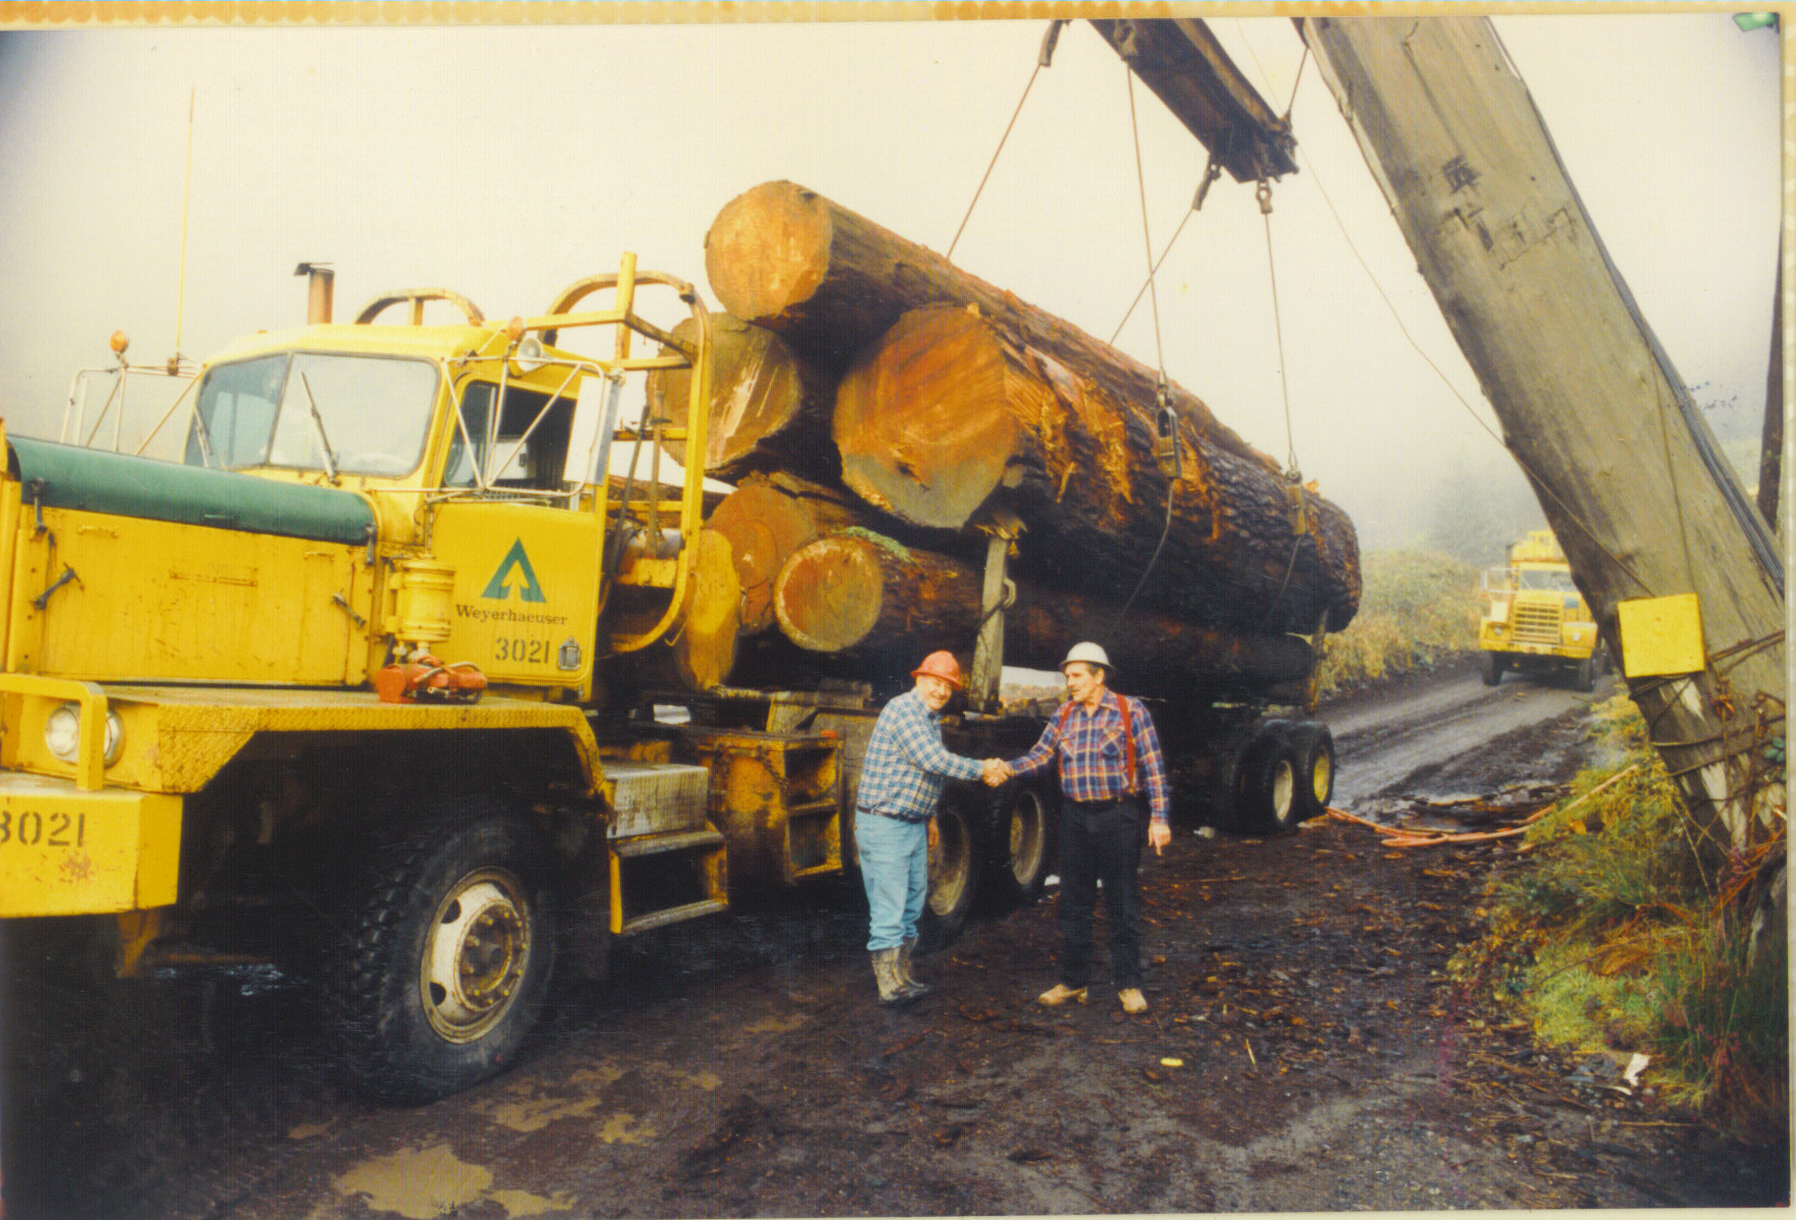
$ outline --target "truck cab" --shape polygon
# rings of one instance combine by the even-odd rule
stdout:
[[[1485,685],[1496,686],[1509,669],[1540,674],[1568,674],[1579,691],[1591,691],[1601,642],[1592,613],[1574,581],[1562,550],[1550,530],[1536,530],[1510,547],[1509,564],[1484,570],[1479,591],[1481,605],[1479,639]]]

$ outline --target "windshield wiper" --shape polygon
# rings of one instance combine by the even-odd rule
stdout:
[[[308,401],[309,415],[315,427],[322,448],[326,471],[331,483],[336,486],[340,481],[336,456],[328,437],[322,417],[304,372],[299,372],[299,379]]]
[[[196,406],[193,412],[193,419],[197,429],[196,434],[202,458],[202,468],[209,468],[213,465],[216,455],[210,436],[209,429],[203,414]]]

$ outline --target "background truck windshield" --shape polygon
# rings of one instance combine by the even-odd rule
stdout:
[[[323,446],[327,441],[341,473],[388,476],[406,475],[418,466],[429,428],[437,387],[437,368],[428,361],[311,353],[285,353],[212,367],[201,382],[185,457],[187,464],[233,469],[276,467],[310,470],[326,470]]]

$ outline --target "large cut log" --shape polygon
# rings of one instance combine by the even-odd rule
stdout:
[[[1024,328],[1027,342],[1067,366],[1085,371],[1083,354],[1101,348],[1120,397],[1153,401],[1158,375],[1065,322],[960,269],[941,256],[797,184],[779,180],[758,185],[724,205],[706,236],[706,265],[709,282],[727,311],[741,319],[779,332],[797,349],[828,366],[842,366],[912,309],[939,304],[974,305],[987,317],[1012,318]],[[1174,384],[1170,387],[1175,408],[1193,418],[1215,445],[1277,470],[1276,464],[1215,419],[1203,401]]]
[[[1018,544],[1021,570],[1052,586],[1126,595],[1147,572],[1140,604],[1191,622],[1253,632],[1313,632],[1325,616],[1330,630],[1343,628],[1358,608],[1357,538],[1345,514],[1309,489],[1301,491],[1301,530],[1290,499],[1297,491],[1269,461],[1219,442],[1206,413],[1177,412],[1180,478],[1172,482],[1155,461],[1155,393],[1145,390],[1117,353],[1093,343],[1075,370],[1030,343],[1028,321],[1014,314],[998,319],[968,308],[934,307],[907,312],[855,361],[838,388],[833,426],[846,484],[871,504],[905,521],[941,528],[963,528],[1002,504],[1027,524]]]
[[[711,512],[705,528],[730,540],[742,593],[741,630],[745,637],[772,631],[776,625],[773,598],[774,581],[783,564],[794,552],[827,533],[858,527],[925,543],[933,549],[970,556],[977,553],[978,540],[926,534],[882,515],[842,489],[821,485],[783,471],[749,476]]]
[[[783,632],[790,641],[814,652],[867,656],[871,661],[891,652],[913,660],[937,648],[968,653],[982,617],[981,574],[973,565],[858,529],[820,537],[787,560],[777,579],[774,605]],[[1005,611],[1004,652],[1006,664],[1052,670],[1075,640],[1092,639],[1104,643],[1128,691],[1186,700],[1198,689],[1303,681],[1310,669],[1310,645],[1293,635],[1223,631],[1160,614],[1132,612],[1125,630],[1115,630],[1120,602],[1028,582],[1018,582],[1016,603]]]
[[[708,475],[734,482],[755,471],[785,469],[811,479],[832,483],[839,479],[839,461],[828,432],[835,377],[798,357],[778,334],[725,313],[711,315],[712,379],[706,438],[705,470]],[[680,368],[650,372],[645,389],[649,410],[669,419],[675,428],[685,428],[690,392],[690,369]],[[689,342],[695,338],[697,321],[688,317],[673,328],[674,337]]]
[[[706,268],[713,289],[731,314],[779,332],[810,357],[831,366],[853,356],[862,377],[868,376],[866,347],[883,338],[906,312],[932,306],[972,306],[1000,332],[1034,387],[1010,383],[1009,390],[1058,400],[1069,431],[1040,438],[1078,451],[1050,485],[1045,470],[998,457],[997,486],[1007,477],[1032,484],[1011,498],[1054,506],[1064,494],[1110,503],[1106,514],[1059,546],[1036,539],[1024,545],[1024,557],[1048,578],[1094,588],[1138,580],[1164,519],[1167,479],[1148,460],[1160,377],[1154,371],[1013,295],[955,267],[946,259],[795,183],[771,181],[749,190],[722,208],[706,238]],[[1346,626],[1358,604],[1357,544],[1346,517],[1325,503],[1316,510],[1323,525],[1310,544],[1264,515],[1283,504],[1285,491],[1278,464],[1219,422],[1202,400],[1175,384],[1166,385],[1193,485],[1181,493],[1175,514],[1195,498],[1204,520],[1186,523],[1186,533],[1216,526],[1222,568],[1238,557],[1249,566],[1207,591],[1239,621],[1310,631],[1316,624],[1309,611],[1326,605],[1330,630]],[[848,485],[881,509],[918,524],[959,529],[969,518],[968,501],[994,473],[990,460],[966,474],[944,454],[956,441],[978,435],[979,422],[952,408],[889,430],[854,453],[840,421],[845,384],[838,392],[834,432]],[[1110,562],[1076,544],[1096,534],[1136,563]],[[892,478],[873,472],[878,446],[896,442]],[[1254,484],[1249,503],[1213,499],[1246,479]],[[922,471],[946,497],[940,505],[924,504]],[[924,363],[918,374],[928,378],[932,362],[913,342],[904,350]],[[1142,593],[1156,599],[1177,581],[1161,578]],[[1070,486],[1083,475],[1100,485],[1081,493]],[[1119,509],[1132,517],[1120,536],[1113,522]],[[1252,466],[1272,477],[1270,484],[1247,473]],[[896,352],[887,372],[902,377]],[[1244,556],[1226,552],[1252,540]],[[1268,609],[1258,603],[1270,595],[1279,603]],[[1225,541],[1238,528],[1251,537]],[[1032,533],[1053,533],[1031,520]]]

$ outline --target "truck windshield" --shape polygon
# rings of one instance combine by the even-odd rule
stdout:
[[[405,475],[418,467],[435,404],[438,373],[429,361],[299,352],[278,354],[212,367],[200,384],[185,456],[186,464],[229,469],[268,467],[327,471],[333,463],[340,473],[385,476]]]
[[[1521,586],[1524,590],[1575,593],[1577,590],[1569,571],[1557,569],[1531,569],[1523,568],[1520,573]]]

